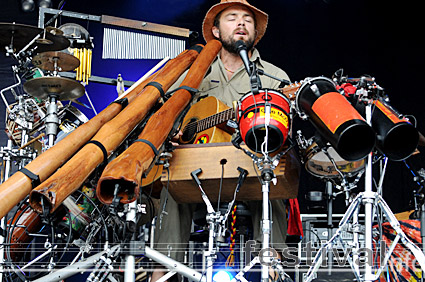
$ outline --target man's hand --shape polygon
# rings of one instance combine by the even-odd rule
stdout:
[[[183,135],[183,133],[180,129],[177,134],[174,135],[171,141],[171,143],[173,146],[177,146],[180,144],[176,142],[180,139],[179,138]]]

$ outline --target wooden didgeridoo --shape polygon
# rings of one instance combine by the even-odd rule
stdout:
[[[96,191],[97,196],[100,201],[106,204],[110,204],[114,197],[114,193],[116,185],[118,186],[118,196],[122,197],[120,201],[123,203],[128,203],[137,199],[141,183],[142,174],[148,169],[155,156],[151,147],[145,143],[139,142],[135,142],[126,150],[106,166],[99,180]],[[157,149],[163,144],[177,118],[191,100],[192,97],[190,92],[184,89],[180,89],[174,93],[172,97],[151,117],[138,138],[147,140],[153,144]],[[211,40],[206,45],[190,69],[181,85],[198,88],[204,77],[209,67],[221,48],[221,43],[216,40]]]
[[[99,164],[103,162],[104,158],[102,150],[96,145],[92,143],[88,143],[83,147],[67,162],[58,170],[33,190],[31,191],[29,200],[31,205],[34,210],[40,213],[42,212],[42,199],[51,212],[52,212],[71,194],[80,187]],[[160,92],[156,87],[148,85],[141,92],[133,101],[112,119],[103,125],[91,140],[100,142],[106,150],[108,156],[116,149],[127,136],[144,117],[157,101],[160,97]],[[180,55],[167,63],[162,70],[154,77],[154,81],[162,85],[163,90],[166,91],[193,62],[198,55],[196,48],[187,50],[184,55]]]
[[[118,114],[122,110],[122,105],[117,103],[112,103],[100,113],[73,131],[57,144],[44,152],[31,162],[25,168],[39,176],[41,182],[45,180],[74,154],[78,150],[93,137],[100,127]],[[7,181],[0,185],[0,218],[3,218],[8,212],[31,192],[32,188],[32,183],[30,179],[21,172],[17,172],[10,177]],[[152,76],[144,81],[125,96],[129,103],[135,99],[142,89],[151,79],[155,75],[150,75]]]

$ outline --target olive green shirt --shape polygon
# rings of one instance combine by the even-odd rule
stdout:
[[[243,65],[235,71],[231,78],[228,79],[227,73],[219,56],[216,57],[207,73],[200,86],[193,102],[197,101],[199,97],[214,96],[229,106],[232,107],[232,102],[240,100],[243,96],[251,91],[250,79]],[[285,71],[261,59],[258,50],[254,48],[250,60],[255,63],[258,69],[262,69],[266,73],[281,79],[289,80],[289,78]],[[268,77],[264,75],[260,75],[261,85],[263,89],[267,88],[276,90],[280,86],[280,81]],[[174,85],[171,89],[179,86],[185,76],[184,74]]]

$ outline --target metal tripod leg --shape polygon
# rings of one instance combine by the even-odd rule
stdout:
[[[349,223],[349,221],[360,206],[360,204],[363,198],[363,194],[360,192],[350,205],[347,210],[340,222],[338,228],[335,232],[331,239],[320,248],[315,257],[306,275],[305,281],[308,282],[313,280],[316,272],[321,265],[322,261],[322,257],[325,249],[329,250],[335,245],[335,240],[339,238],[343,228]]]
[[[406,245],[416,258],[422,269],[425,269],[425,256],[421,249],[412,242],[406,235],[402,230],[400,224],[390,209],[387,204],[381,196],[377,194],[376,196],[378,200],[377,202],[380,208],[382,209],[390,224],[396,232],[398,237],[400,237],[402,242]]]
[[[375,203],[384,213],[388,221],[397,234],[378,270],[373,274],[371,270],[363,280],[354,266],[352,260],[349,261],[356,277],[359,281],[372,280],[377,280],[384,269],[395,247],[400,239],[405,246],[412,252],[423,270],[425,267],[425,255],[418,246],[415,245],[406,235],[402,230],[400,224],[382,197],[377,193],[373,193],[373,195],[367,195],[363,192],[357,196],[349,207],[343,218],[340,222],[339,227],[333,237],[325,244],[320,248],[314,259],[312,264],[307,272],[305,281],[312,281],[316,272],[322,263],[322,257],[325,249],[328,250],[334,246],[336,239],[339,239],[343,246],[345,251],[347,251],[346,245],[340,237],[342,230],[352,217],[356,211],[360,208],[360,203],[371,198],[371,197],[375,198]],[[372,269],[371,264],[369,269]]]

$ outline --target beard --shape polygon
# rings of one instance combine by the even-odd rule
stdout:
[[[222,44],[222,47],[230,53],[236,54],[237,55],[239,54],[237,49],[236,46],[236,42],[239,40],[235,40],[232,36],[230,36],[227,38],[223,38],[220,32],[219,39]],[[246,41],[244,41],[247,47],[247,51],[251,51],[254,46],[254,39],[252,38],[250,38]]]

